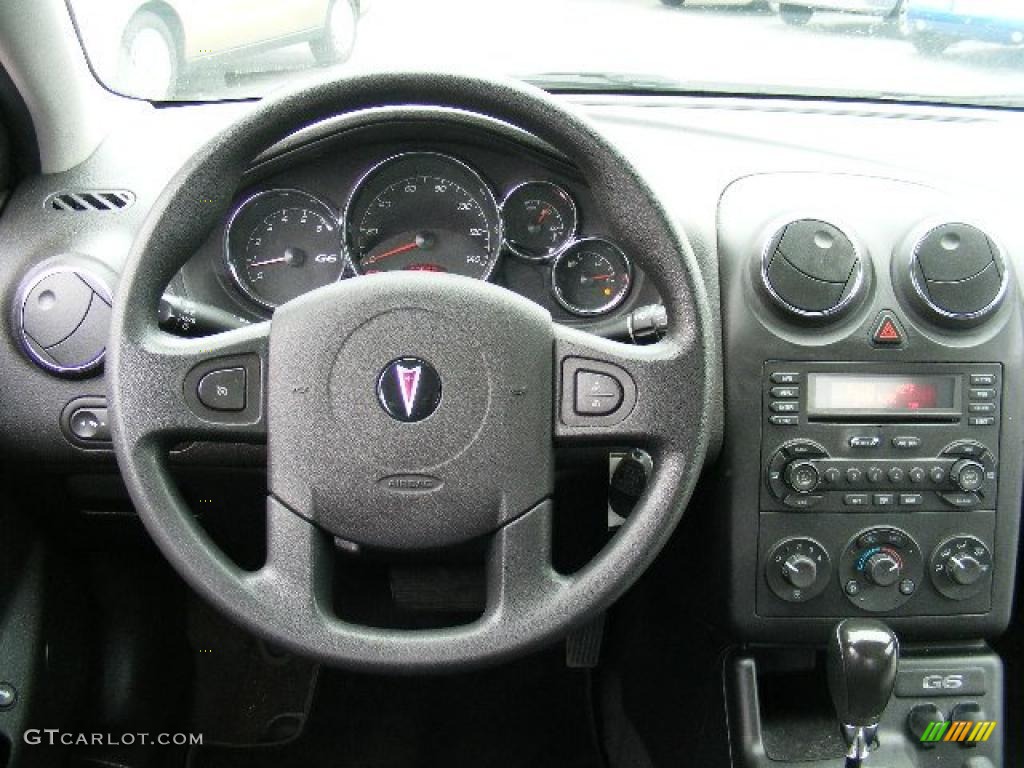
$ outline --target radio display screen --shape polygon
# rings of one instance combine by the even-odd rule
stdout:
[[[914,416],[918,417],[937,416],[954,416],[959,414],[959,377],[955,375],[913,375],[891,374],[868,375],[833,373],[810,373],[808,377],[808,416],[827,419],[842,416]]]

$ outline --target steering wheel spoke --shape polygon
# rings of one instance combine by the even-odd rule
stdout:
[[[683,338],[671,337],[652,345],[640,346],[605,339],[565,325],[555,325],[555,344],[556,406],[554,416],[555,440],[566,445],[638,446],[656,452],[673,447],[692,433],[693,415],[686,407],[687,402],[695,412],[701,407],[698,398],[704,372],[702,364],[688,365],[691,352]],[[686,394],[692,387],[692,397]]]
[[[487,558],[488,614],[499,617],[509,614],[520,615],[568,585],[569,579],[557,573],[553,567],[551,554],[553,503],[550,498],[498,530],[492,537]]]
[[[139,343],[121,348],[122,358],[131,356],[132,385],[122,396],[122,407],[128,397],[135,416],[131,424],[132,434],[126,436],[136,443],[155,441],[166,446],[189,440],[237,442],[260,442],[266,439],[266,377],[270,322],[265,322],[203,338],[184,339],[159,331],[149,334]]]

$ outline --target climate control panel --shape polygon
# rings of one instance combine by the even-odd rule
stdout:
[[[995,568],[992,547],[995,525],[995,512],[948,510],[898,518],[888,513],[868,512],[855,514],[826,512],[802,515],[779,513],[761,515],[757,601],[758,613],[763,616],[804,616],[829,617],[853,615],[910,616],[914,615],[943,616],[983,613],[990,609]]]

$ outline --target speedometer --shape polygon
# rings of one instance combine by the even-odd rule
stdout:
[[[349,201],[345,215],[346,239],[352,264],[362,274],[396,270],[416,270],[451,273],[485,279],[490,276],[496,264],[502,241],[501,220],[493,193],[477,173],[459,160],[439,153],[415,152],[396,156],[377,165],[359,182]]]

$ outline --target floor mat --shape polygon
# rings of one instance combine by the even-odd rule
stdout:
[[[272,741],[296,733],[309,708],[318,669],[316,663],[288,654],[278,653],[222,616],[207,604],[196,598],[189,603],[188,634],[193,653],[196,682],[192,703],[190,731],[202,733],[206,743],[248,744]]]
[[[602,764],[592,731],[587,671],[565,668],[563,648],[559,648],[493,669],[454,675],[426,677],[381,677],[322,670],[310,715],[300,736],[284,744],[244,747],[205,746],[192,752],[191,768],[252,768],[294,766],[305,768],[548,768],[599,768]]]

